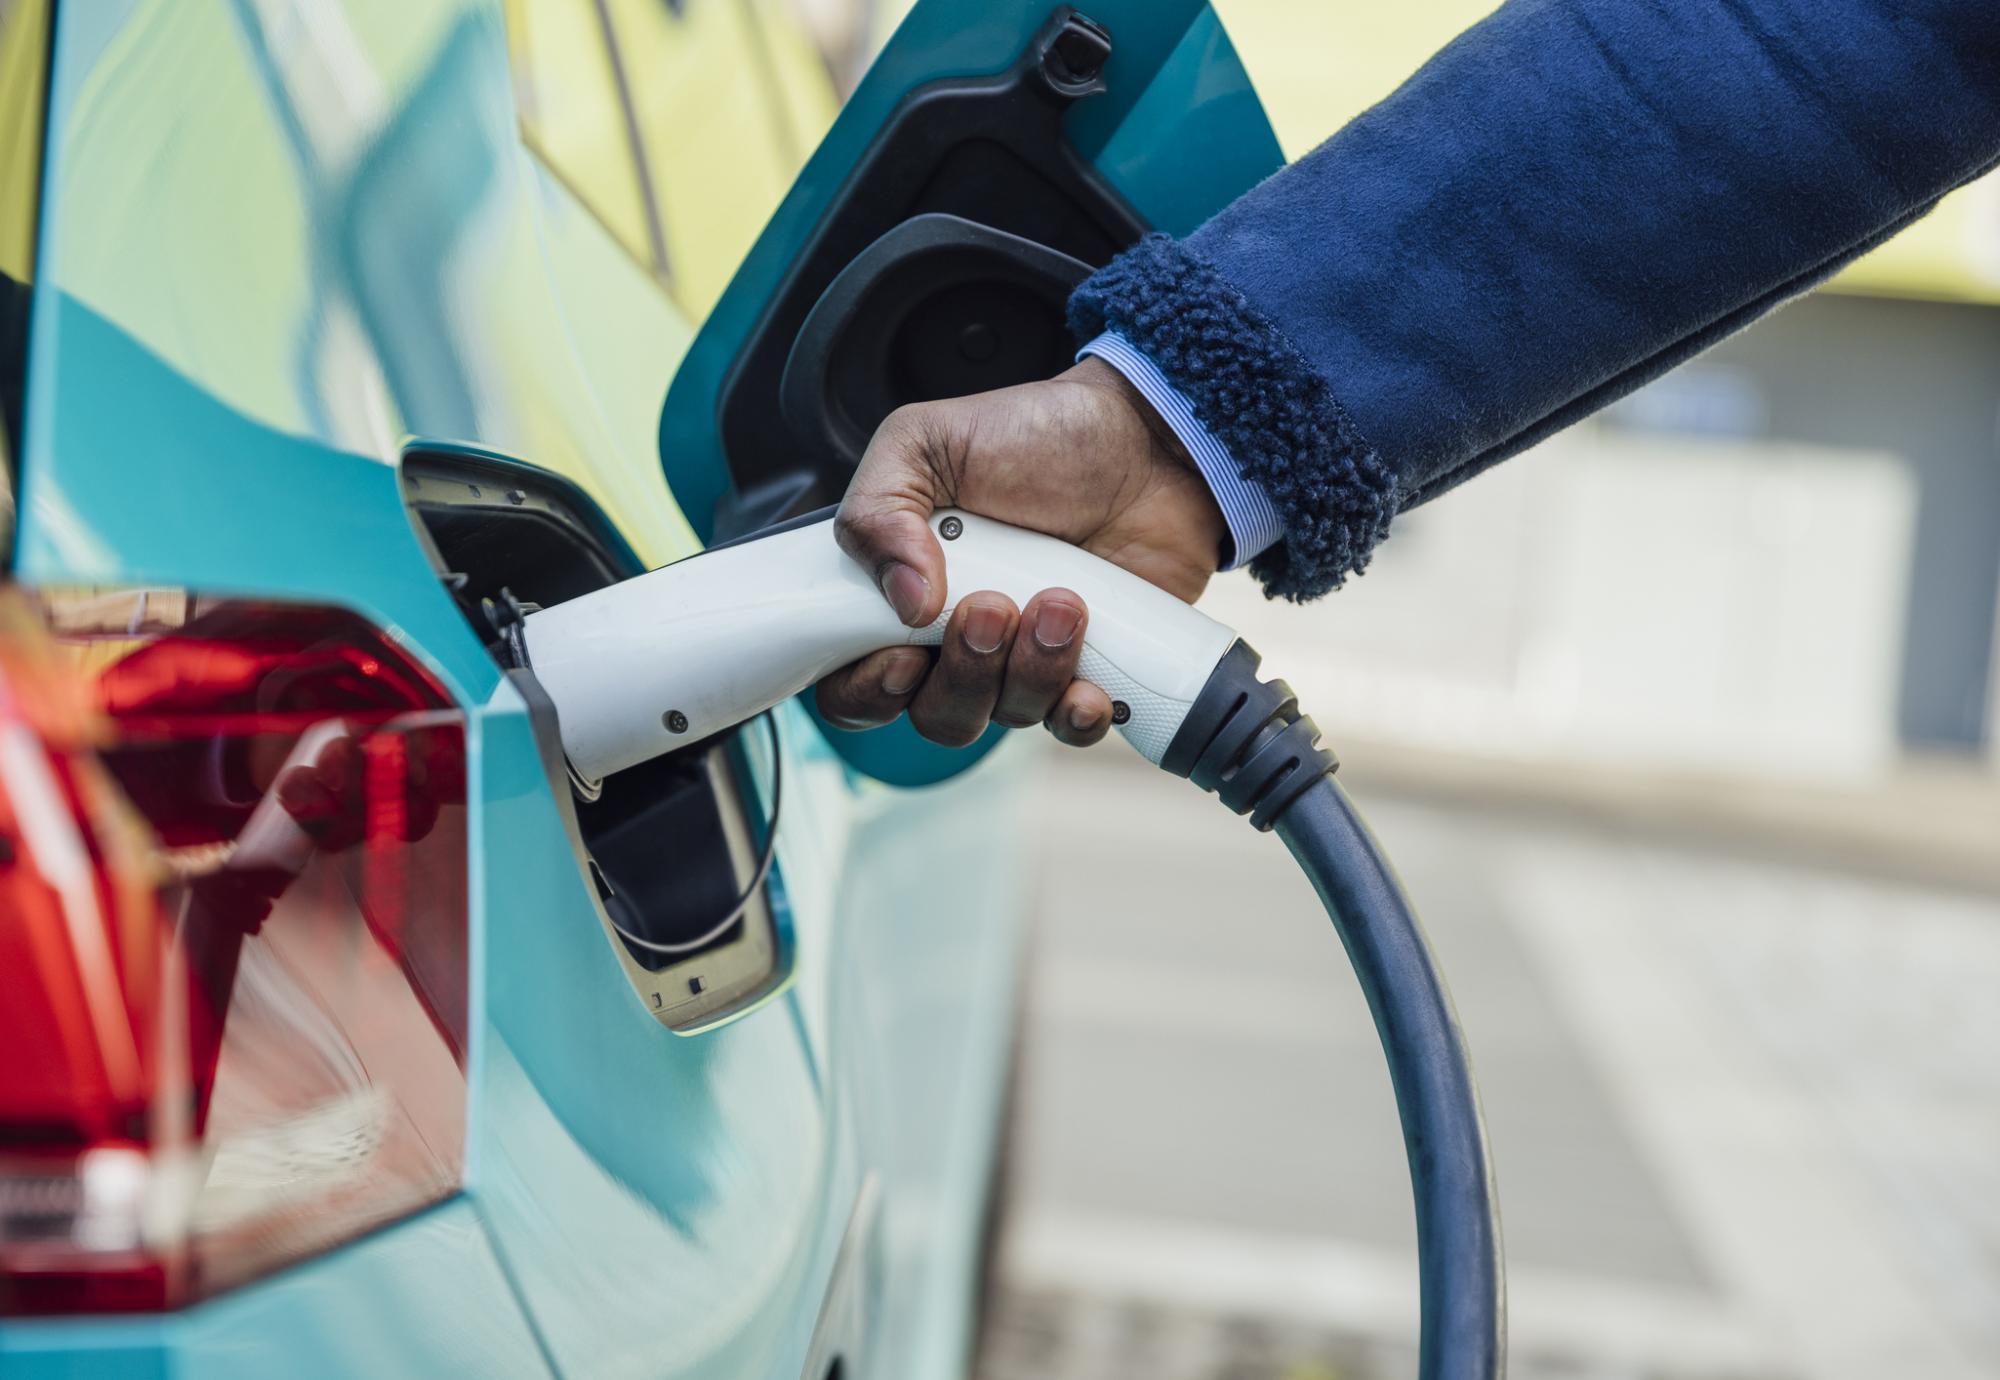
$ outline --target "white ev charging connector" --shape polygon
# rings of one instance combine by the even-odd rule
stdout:
[[[1079,594],[1090,609],[1079,673],[1113,699],[1115,725],[1142,755],[1174,775],[1191,778],[1261,830],[1275,830],[1311,880],[1340,934],[1375,1019],[1396,1091],[1416,1201],[1422,1297],[1420,1375],[1426,1380],[1491,1380],[1504,1372],[1504,1288],[1496,1201],[1476,1089],[1448,993],[1417,919],[1386,860],[1333,777],[1335,760],[1283,681],[1258,681],[1259,658],[1231,630],[1141,579],[1072,545],[973,514],[942,510],[930,518],[948,562],[946,612],[924,630],[902,626],[865,572],[838,548],[829,510],[526,616],[516,650],[554,704],[571,771],[586,784],[740,724],[863,655],[888,646],[938,644],[957,597],[990,588],[1024,604],[1041,589],[1063,585]]]
[[[1089,610],[1079,675],[1111,696],[1118,730],[1149,760],[1158,764],[1214,670],[1236,640],[1233,631],[1128,571],[1057,540],[964,512],[943,512],[932,517],[949,565],[946,608],[931,626],[913,630],[901,624],[866,572],[837,547],[825,519],[723,547],[527,617],[524,642],[535,676],[557,705],[569,762],[586,779],[598,779],[735,725],[810,686],[828,673],[882,647],[939,644],[958,596],[988,589],[1006,594],[1022,607],[1041,589],[1064,586],[1081,596]]]

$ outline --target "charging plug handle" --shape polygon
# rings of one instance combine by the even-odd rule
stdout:
[[[959,598],[983,590],[1001,591],[1021,606],[1046,587],[1068,587],[1089,608],[1078,673],[1109,696],[1117,729],[1145,758],[1158,764],[1235,637],[1233,631],[1128,571],[1058,539],[964,512],[942,509],[929,520],[947,560],[946,606],[935,622],[915,630],[902,625],[865,570],[838,548],[830,516],[717,548],[527,616],[522,627],[524,652],[558,710],[564,746],[578,774],[595,780],[735,725],[808,687],[837,668],[887,646],[938,646]]]

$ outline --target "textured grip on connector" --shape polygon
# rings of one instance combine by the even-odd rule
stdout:
[[[1334,752],[1319,745],[1319,731],[1311,718],[1300,714],[1296,697],[1283,680],[1261,681],[1256,676],[1261,656],[1239,638],[1219,662],[1160,761],[1162,768],[1215,793],[1234,813],[1250,815],[1252,827],[1269,831],[1288,807],[1309,787],[1338,769]]]

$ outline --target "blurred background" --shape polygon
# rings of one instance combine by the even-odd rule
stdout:
[[[2000,539],[2000,191],[1977,185],[1839,280],[1559,440],[1402,519],[1366,577],[1309,608],[1266,604],[1244,576],[1219,578],[1205,602],[1291,680],[1345,759],[1343,776],[1400,866],[1441,951],[1480,1070],[1503,1191],[1517,1377],[1985,1376],[2000,1374],[2000,769],[1993,651]],[[1387,1077],[1359,994],[1304,882],[1255,858],[1275,841],[1213,827],[1212,803],[1158,789],[1129,753],[1049,754],[1037,811],[1045,857],[1004,1236],[983,1369],[986,1380],[1073,1376],[1303,1380],[1414,1375],[1415,1240]],[[1465,0],[1389,6],[1351,0],[1216,0],[1291,157],[1308,149],[1492,6]]]

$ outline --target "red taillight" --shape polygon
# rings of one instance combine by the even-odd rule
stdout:
[[[171,1308],[380,1225],[453,1191],[462,1170],[467,1010],[463,719],[424,671],[368,623],[339,609],[195,600],[159,593],[0,599],[0,1116],[0,1314]]]

